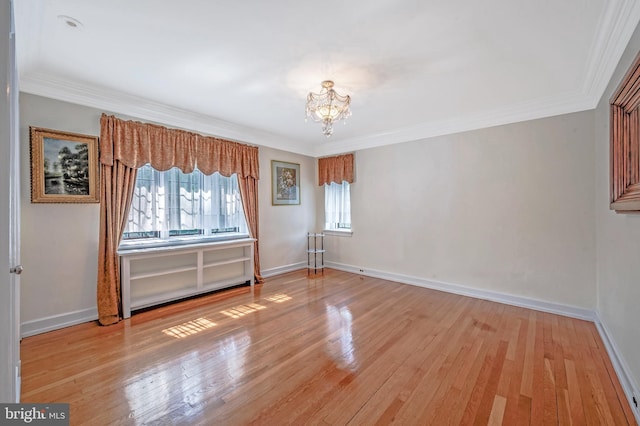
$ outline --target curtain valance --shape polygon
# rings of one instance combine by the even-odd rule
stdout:
[[[218,171],[221,175],[229,176],[236,172],[239,177],[259,179],[258,148],[251,146],[177,129],[171,129],[157,125],[132,121],[127,121],[103,114],[101,119],[100,160],[103,165],[112,166],[116,160],[129,167],[137,169],[148,163],[155,169],[162,171],[177,167],[185,173],[191,173],[196,167],[202,172],[208,175]]]
[[[351,184],[354,180],[354,154],[346,154],[337,156],[321,158],[318,160],[319,180],[319,186],[333,182],[340,184],[344,181],[346,181]]]

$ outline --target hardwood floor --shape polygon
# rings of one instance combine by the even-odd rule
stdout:
[[[270,278],[251,295],[248,286],[147,311],[107,328],[88,323],[27,338],[22,341],[23,402],[70,402],[71,425],[158,424],[258,424],[271,425],[294,424],[438,424],[540,425],[563,424],[637,424],[593,323],[332,270],[327,270],[322,278],[307,278],[305,270]]]

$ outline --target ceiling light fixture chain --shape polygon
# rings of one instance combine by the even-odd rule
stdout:
[[[329,138],[333,132],[333,123],[340,120],[345,120],[352,115],[349,107],[351,99],[349,95],[339,95],[333,88],[334,84],[333,81],[327,80],[322,82],[322,88],[320,93],[316,93],[310,92],[307,97],[306,110],[306,118],[312,117],[313,121],[322,123],[322,133]]]

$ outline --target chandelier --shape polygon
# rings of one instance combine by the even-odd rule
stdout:
[[[333,88],[334,84],[333,81],[327,80],[322,82],[322,88],[319,94],[311,92],[307,95],[306,112],[306,118],[311,117],[314,122],[322,122],[322,133],[328,137],[332,136],[333,130],[333,122],[341,120],[346,120],[351,114],[349,107],[351,98],[347,95],[343,96],[335,92]]]

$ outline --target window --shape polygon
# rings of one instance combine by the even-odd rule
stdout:
[[[196,170],[188,175],[176,168],[161,172],[154,169],[148,164],[138,170],[134,192],[127,225],[123,234],[124,244],[155,243],[182,241],[190,241],[197,239],[248,234],[236,174],[226,178],[218,173],[207,176]]]
[[[332,181],[330,184],[324,184],[325,190],[325,229],[330,230],[351,230],[350,184],[344,180],[340,185]]]

